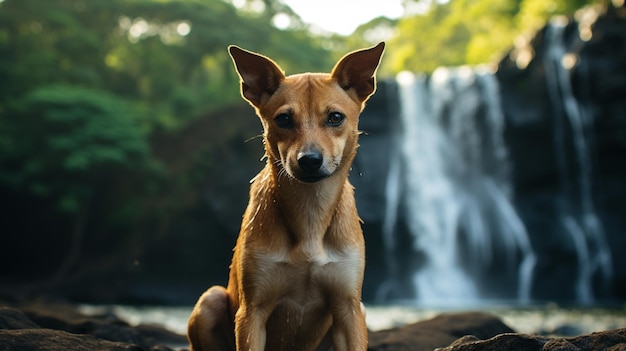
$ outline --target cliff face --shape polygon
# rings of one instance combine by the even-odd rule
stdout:
[[[623,161],[626,146],[626,11],[623,7],[608,10],[586,9],[579,11],[574,19],[556,18],[525,44],[515,48],[503,58],[494,75],[498,88],[495,94],[490,82],[492,74],[479,68],[439,69],[430,77],[415,76],[407,83],[399,77],[398,82],[384,82],[362,116],[361,127],[366,131],[352,177],[369,247],[365,297],[379,300],[413,298],[426,303],[443,303],[484,298],[528,300],[567,300],[587,303],[626,297],[626,275],[623,271],[626,243],[623,233],[626,228],[626,165]],[[431,299],[455,288],[464,292],[438,301]]]
[[[553,20],[525,47],[516,48],[501,61],[497,74],[500,85],[506,125],[505,137],[514,169],[512,173],[516,206],[530,235],[539,259],[536,269],[533,297],[543,299],[576,299],[586,301],[592,298],[626,297],[626,277],[622,269],[626,244],[623,234],[625,228],[626,196],[626,167],[623,161],[626,139],[626,18],[624,7],[600,14],[592,10],[581,10],[574,21]],[[522,62],[524,52],[534,54],[529,63]]]

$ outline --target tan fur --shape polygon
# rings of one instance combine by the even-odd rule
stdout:
[[[251,183],[249,203],[244,215],[231,266],[228,288],[215,286],[206,291],[199,299],[189,319],[188,336],[192,351],[225,350],[329,350],[344,351],[367,350],[367,333],[361,301],[361,292],[365,258],[364,241],[355,204],[353,188],[348,181],[348,174],[358,146],[358,119],[365,102],[375,90],[375,72],[384,48],[384,42],[372,48],[351,53],[341,59],[330,74],[306,73],[286,77],[275,63],[266,57],[231,46],[229,50],[242,81],[242,96],[253,105],[263,124],[267,164]],[[301,160],[311,154],[322,156],[318,169],[308,170]],[[286,127],[277,122],[280,115],[289,115],[292,124]],[[335,126],[336,112],[344,117],[343,122]]]

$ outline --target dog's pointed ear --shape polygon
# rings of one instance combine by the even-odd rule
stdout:
[[[236,69],[241,80],[241,95],[254,106],[258,108],[264,100],[273,94],[285,77],[283,72],[278,65],[268,58],[250,51],[245,50],[233,45],[228,47],[229,53],[234,63]]]
[[[375,74],[385,47],[385,42],[381,42],[374,47],[353,52],[346,55],[336,64],[332,71],[331,75],[345,91],[353,90],[359,100],[363,102],[369,98],[374,92],[376,88],[376,83]]]

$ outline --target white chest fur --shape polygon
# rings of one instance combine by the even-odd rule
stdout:
[[[257,293],[262,296],[273,296],[281,300],[286,300],[301,305],[306,305],[308,302],[322,298],[324,294],[339,294],[358,289],[362,276],[363,259],[359,250],[355,248],[349,248],[341,251],[334,249],[330,249],[321,245],[299,246],[277,252],[257,252],[252,256],[253,264],[257,269],[255,275],[250,283],[255,284]],[[271,281],[271,284],[262,284],[266,281]]]

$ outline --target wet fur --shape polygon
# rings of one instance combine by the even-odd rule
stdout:
[[[192,351],[223,350],[367,350],[367,333],[361,299],[361,291],[365,260],[365,246],[354,198],[354,190],[348,180],[348,174],[358,146],[358,119],[365,102],[375,90],[375,72],[385,45],[381,43],[375,47],[351,53],[341,59],[330,74],[308,73],[285,77],[281,69],[269,58],[232,46],[229,50],[242,83],[242,95],[255,109],[263,125],[267,164],[251,183],[249,201],[235,248],[227,287],[213,286],[200,297],[189,319],[188,336]],[[301,160],[309,154],[321,157],[319,169],[306,170]],[[292,127],[279,126],[276,117],[285,114],[291,117]],[[337,126],[330,123],[333,112],[344,115],[343,122]]]

